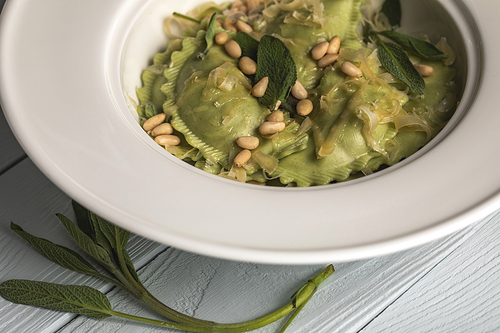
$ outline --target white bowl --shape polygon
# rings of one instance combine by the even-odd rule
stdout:
[[[193,252],[237,260],[295,264],[337,262],[371,257],[401,250],[433,240],[463,228],[500,207],[500,173],[495,171],[500,159],[500,144],[496,132],[500,119],[495,98],[500,87],[500,71],[494,58],[500,51],[499,43],[482,44],[486,34],[494,36],[500,34],[500,24],[494,16],[500,9],[498,1],[403,1],[405,31],[412,33],[426,33],[434,40],[444,35],[460,56],[457,65],[464,91],[458,110],[444,130],[430,143],[414,155],[393,167],[355,181],[309,188],[272,188],[237,183],[201,171],[173,157],[153,142],[139,126],[126,96],[135,97],[135,90],[140,84],[140,73],[166,44],[162,21],[174,11],[186,12],[201,1],[129,0],[34,0],[16,1],[8,0],[2,13],[0,29],[0,86],[2,107],[15,134],[30,157],[51,180],[70,196],[108,220],[145,237]]]

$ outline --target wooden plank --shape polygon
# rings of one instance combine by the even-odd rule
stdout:
[[[222,260],[200,256],[169,248],[139,272],[145,283],[157,297],[180,311],[203,318],[223,322],[230,322],[248,320],[265,314],[285,304],[296,289],[323,266],[291,266],[265,265]],[[322,287],[287,332],[313,333],[357,332],[404,293],[420,279],[489,221],[485,220],[448,237],[414,249],[373,259],[335,265],[337,271]],[[78,317],[58,333],[129,332],[175,332],[113,318],[99,321],[82,317]],[[153,317],[156,316],[119,290],[112,290],[108,295],[115,309],[132,314]],[[277,332],[278,325],[272,325],[255,332]]]
[[[486,224],[468,241],[441,262],[387,309],[375,319],[361,333],[386,332],[500,332],[500,271],[500,254],[498,250],[500,245],[500,214],[497,214]]]
[[[26,155],[14,136],[5,118],[3,111],[0,108],[0,175],[7,170],[13,165],[17,163],[21,160],[26,157]]]
[[[484,221],[446,238],[413,250],[369,260],[336,265],[337,272],[319,292],[288,332],[356,332],[389,306],[387,310],[364,329],[383,332],[387,327],[385,315],[393,319],[400,316],[387,311],[398,308],[390,304],[403,295],[395,304],[408,297],[412,299],[419,291],[411,287],[417,282],[425,285],[418,290],[427,290],[427,282],[435,290],[450,285],[449,293],[440,294],[432,312],[441,307],[455,308],[460,304],[471,304],[470,297],[474,295],[472,305],[476,312],[466,307],[459,309],[484,327],[498,327],[493,301],[498,301],[498,287],[489,283],[498,277],[498,258],[493,250],[498,243],[499,230],[490,228],[499,220],[496,215],[493,222]],[[228,261],[200,256],[169,248],[141,271],[141,277],[161,299],[175,300],[172,305],[182,311],[206,318],[221,321],[245,320],[261,315],[287,302],[293,291],[318,270],[320,266],[289,266],[261,265]],[[71,217],[70,199],[45,178],[27,158],[11,170],[0,176],[0,277],[0,282],[12,278],[25,278],[64,283],[89,284],[106,291],[111,290],[109,286],[77,273],[70,273],[42,257],[9,230],[8,225],[11,220],[21,225],[28,231],[74,248],[54,215],[58,211]],[[8,333],[19,332],[53,332],[71,320],[72,316],[55,312],[12,304],[0,298],[0,331]],[[139,327],[146,332],[165,331],[113,319],[100,322],[79,317],[63,328],[60,332],[107,332],[117,328],[121,332],[132,332]],[[131,253],[137,265],[142,265],[166,248],[134,236]],[[134,300],[120,292],[114,290],[109,294],[115,305],[120,309],[152,316],[151,312],[138,305]],[[421,279],[437,265],[443,270],[443,275],[433,280],[438,286]],[[419,300],[421,304],[411,303],[410,307],[420,308],[421,314],[426,313],[423,307],[433,295],[422,295]],[[465,269],[468,262],[470,272],[465,275],[484,277],[484,281],[479,278],[472,283],[460,274],[460,267]],[[481,229],[481,238],[471,245],[466,240]],[[452,284],[445,280],[453,265],[457,266]],[[407,316],[398,326],[408,329],[413,316]],[[450,253],[457,258],[445,267],[443,259]],[[451,253],[464,242],[465,253]],[[258,332],[273,332],[275,325]],[[473,252],[474,256],[466,259]]]
[[[14,167],[0,176],[0,283],[9,279],[28,279],[67,284],[87,284],[104,291],[110,290],[110,286],[97,280],[79,273],[69,271],[51,262],[33,249],[28,244],[8,228],[11,221],[20,225],[27,231],[38,236],[46,238],[56,243],[76,249],[65,230],[56,217],[55,213],[62,213],[73,219],[70,199],[54,185],[33,165],[29,159],[25,159]],[[13,304],[0,297],[0,332],[7,333],[32,333],[51,333],[69,321],[74,316],[57,312]],[[165,248],[153,242],[133,235],[130,242],[130,253],[137,266],[143,265]]]

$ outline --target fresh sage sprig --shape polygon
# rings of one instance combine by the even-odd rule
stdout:
[[[258,82],[265,77],[269,77],[269,83],[264,96],[259,98],[260,103],[269,107],[274,107],[278,101],[285,102],[291,90],[297,79],[297,73],[296,66],[290,51],[280,39],[269,35],[265,35],[260,39],[257,55],[257,70],[255,78],[256,82]]]
[[[145,105],[145,117],[149,119],[157,114],[156,109],[153,103],[149,102]]]
[[[433,44],[423,40],[401,33],[394,31],[387,30],[376,33],[390,39],[396,43],[400,46],[405,50],[419,57],[429,60],[440,60],[448,58],[450,54],[445,53],[440,50]]]
[[[247,56],[257,62],[257,70],[253,81],[258,82],[265,77],[269,77],[269,82],[264,96],[258,98],[259,102],[268,107],[273,108],[278,101],[285,102],[289,95],[291,90],[297,79],[297,72],[295,62],[290,51],[283,42],[279,39],[270,35],[264,35],[259,42],[244,32],[238,32],[236,39],[242,50],[242,56]]]
[[[66,285],[24,280],[9,280],[0,284],[0,295],[12,302],[79,314],[98,319],[114,316],[174,329],[196,332],[244,332],[262,327],[291,314],[280,332],[284,332],[291,322],[314,294],[321,283],[335,271],[331,264],[300,288],[292,297],[291,301],[281,308],[265,316],[247,322],[224,324],[195,318],[176,311],[155,298],[142,283],[125,248],[131,233],[112,224],[86,209],[74,201],[73,206],[77,222],[76,224],[62,214],[57,214],[57,216],[77,245],[105,269],[110,276],[102,274],[80,254],[68,248],[30,234],[12,222],[11,229],[24,239],[43,255],[52,261],[68,269],[100,278],[121,288],[166,318],[165,322],[131,315],[112,310],[110,303],[106,296],[98,290],[86,286]]]
[[[291,302],[279,309],[258,319],[235,324],[219,324],[211,322],[207,325],[185,324],[156,320],[127,314],[112,310],[109,300],[103,293],[91,287],[75,285],[63,285],[44,282],[25,280],[9,280],[0,284],[0,295],[6,299],[16,303],[35,306],[83,315],[96,319],[102,319],[114,316],[169,328],[193,332],[245,332],[265,326],[278,320],[293,312],[291,316],[278,333],[283,333],[298,313],[312,297],[320,284],[333,273],[333,266],[329,265],[316,276],[299,289],[300,293],[295,293]]]
[[[203,60],[208,53],[213,44],[214,40],[215,31],[216,25],[216,20],[217,12],[214,12],[211,17],[208,24],[207,30],[205,36],[205,40],[207,45],[205,50],[203,51],[205,52],[200,52],[196,55],[199,59]]]
[[[421,58],[429,60],[439,60],[448,58],[449,54],[444,53],[431,43],[412,37],[402,33],[387,30],[378,32],[371,31],[371,35],[375,40],[379,47],[378,52],[378,57],[383,67],[396,78],[407,84],[410,90],[414,93],[420,95],[425,94],[425,81],[412,64],[407,53],[411,53]],[[390,39],[397,44],[391,43],[384,43],[379,36],[380,35]]]
[[[420,95],[425,94],[425,81],[415,68],[411,62],[407,52],[427,60],[440,60],[448,58],[449,54],[444,53],[431,43],[393,30],[378,31],[372,30],[372,25],[367,25],[367,34],[364,39],[372,38],[379,47],[378,52],[378,57],[382,65],[388,72],[401,81],[406,83],[411,92]],[[401,4],[399,0],[385,0],[380,10],[388,19],[393,29],[401,26]],[[379,36],[389,39],[394,43],[385,43]]]
[[[401,24],[402,12],[401,7],[400,0],[386,0],[383,4],[380,11],[386,16],[389,22],[389,24],[393,27],[399,27]]]
[[[256,62],[257,62],[257,58],[258,52],[259,42],[248,34],[240,31],[236,35],[235,39],[236,41],[239,45],[242,51],[242,56],[245,56],[250,58]]]
[[[425,82],[422,77],[415,68],[411,62],[406,52],[398,45],[390,43],[384,43],[375,33],[375,37],[379,46],[378,53],[378,57],[383,67],[391,74],[398,79],[406,84],[412,93],[419,95],[425,94]]]

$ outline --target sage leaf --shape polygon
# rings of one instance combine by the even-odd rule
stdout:
[[[300,100],[294,97],[293,94],[289,94],[285,102],[281,103],[280,108],[293,113],[296,113],[296,110],[298,102],[300,102]]]
[[[130,232],[124,230],[93,213],[89,211],[87,211],[92,222],[93,228],[95,228],[98,238],[97,242],[105,248],[111,258],[117,259],[119,250],[122,254],[128,269],[136,281],[140,281],[128,254],[125,249],[130,237]]]
[[[73,200],[72,201],[72,206],[76,219],[77,226],[86,234],[91,238],[95,240],[96,234],[95,236],[95,231],[91,221],[90,215],[90,211],[89,211],[84,207],[77,202]]]
[[[96,245],[92,239],[88,236],[80,229],[68,218],[62,214],[58,213],[56,215],[67,230],[70,235],[78,246],[86,253],[96,260],[108,263],[112,262],[110,255],[105,249],[100,246]]]
[[[422,77],[414,67],[405,51],[398,45],[390,43],[384,43],[377,37],[379,46],[378,53],[378,57],[382,65],[388,72],[401,81],[407,84],[410,90],[417,95],[421,95],[425,94],[425,82]]]
[[[76,219],[76,223],[79,229],[80,229],[92,239],[94,243],[104,248],[110,255],[113,253],[113,249],[106,237],[102,232],[99,227],[97,219],[95,217],[96,215],[85,208],[75,201],[73,199],[72,204]]]
[[[240,31],[236,34],[235,40],[239,45],[242,51],[242,56],[245,56],[250,58],[256,62],[257,62],[257,54],[258,52],[259,42],[248,34]]]
[[[381,12],[387,17],[392,27],[399,27],[401,24],[402,12],[401,7],[400,0],[386,0],[383,4],[381,8]]]
[[[430,60],[439,60],[448,58],[450,54],[444,53],[431,43],[425,41],[420,39],[409,36],[405,34],[394,31],[386,30],[377,33],[390,39],[399,45],[405,50],[422,58]]]
[[[273,108],[278,100],[285,102],[290,93],[291,89],[297,80],[297,75],[296,66],[290,51],[280,39],[269,35],[264,35],[261,39],[259,43],[257,55],[257,69],[255,77],[255,82],[259,82],[263,77],[269,77],[269,82],[265,94],[259,98],[259,102],[264,105]]]
[[[206,43],[207,45],[205,51],[203,52],[198,53],[197,56],[199,59],[203,60],[208,53],[213,44],[215,32],[216,24],[216,20],[217,12],[214,12],[211,17],[208,24],[207,30],[205,36]]]
[[[40,253],[55,263],[56,263],[65,268],[85,274],[98,275],[98,271],[78,253],[70,249],[60,245],[55,244],[48,240],[34,236],[24,230],[18,225],[11,223],[10,225],[11,229],[29,243]]]
[[[129,255],[128,255],[127,251],[123,250],[123,257],[127,266],[129,271],[132,275],[135,280],[136,281],[142,285],[142,283],[137,273]]]
[[[112,311],[109,301],[105,295],[99,291],[93,288],[85,286],[69,285],[63,285],[44,282],[25,280],[9,280],[0,284],[0,295],[4,298],[12,302],[21,304],[30,305],[56,310],[84,315],[96,319],[102,319],[112,316],[106,312]]]
[[[106,238],[109,243],[114,250],[118,250],[118,246],[119,244],[120,249],[124,249],[128,242],[131,233],[127,231],[118,227],[95,214],[91,213],[91,217],[95,224]],[[117,238],[120,243],[117,244]]]
[[[150,118],[157,114],[154,104],[153,104],[150,102],[148,102],[145,106],[145,114],[146,118]]]

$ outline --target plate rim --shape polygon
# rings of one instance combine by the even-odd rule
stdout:
[[[275,250],[228,246],[216,243],[210,243],[182,237],[170,236],[168,244],[191,251],[235,260],[256,261],[271,263],[304,264],[309,263],[320,263],[332,261],[347,261],[366,258],[406,249],[444,236],[460,229],[474,222],[499,207],[500,197],[498,191],[482,201],[477,203],[471,208],[435,225],[414,233],[374,244],[369,244],[352,248],[308,251]],[[7,91],[5,77],[0,83],[0,99],[7,119],[14,133],[29,156],[48,178],[72,197],[81,202],[87,203],[99,214],[135,232],[160,242],[165,242],[165,237],[153,229],[146,230],[144,225],[138,225],[136,219],[125,212],[120,212],[116,207],[112,207],[97,196],[91,193],[87,193],[62,169],[52,164],[51,158],[33,149],[22,130],[16,122],[11,112],[13,103],[3,92]],[[13,1],[7,0],[0,22],[0,47],[5,40],[5,19],[14,6]]]

